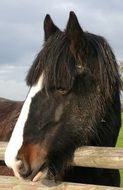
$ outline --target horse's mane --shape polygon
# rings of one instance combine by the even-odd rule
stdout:
[[[117,86],[117,85],[120,86],[120,78],[118,70],[118,65],[114,54],[113,53],[113,52],[107,41],[101,36],[93,35],[95,34],[86,33],[87,38],[92,47],[91,48],[95,50],[97,57],[97,62],[95,63],[94,70],[97,72],[95,73],[97,76],[99,72],[99,75],[100,87],[102,87],[103,91],[105,88],[105,92],[108,96],[112,92],[113,88]],[[90,68],[91,70],[91,67]]]
[[[56,89],[62,88],[67,90],[71,89],[74,83],[75,78],[77,75],[76,64],[80,61],[84,67],[84,71],[90,75],[95,79],[102,91],[105,89],[105,95],[110,96],[112,89],[120,83],[120,77],[119,77],[117,65],[115,57],[110,47],[107,42],[103,37],[86,32],[84,32],[84,41],[83,38],[76,48],[78,52],[79,56],[76,56],[77,52],[71,52],[70,47],[69,41],[66,36],[65,32],[58,31],[47,40],[44,44],[43,49],[39,52],[30,69],[26,78],[27,84],[30,86],[34,85],[38,80],[43,71],[45,83],[44,84],[46,88],[52,87]]]
[[[60,88],[62,84],[62,88],[69,88],[73,83],[72,79],[73,79],[75,74],[74,67],[74,59],[70,51],[69,50],[68,42],[65,37],[65,35],[61,32],[59,31],[46,42],[44,43],[44,47],[39,53],[34,61],[32,66],[30,69],[26,79],[28,85],[32,86],[32,85],[36,83],[39,78],[39,77],[44,70],[45,82],[46,85],[53,83],[52,84],[56,89]]]

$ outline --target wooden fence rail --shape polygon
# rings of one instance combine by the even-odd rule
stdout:
[[[32,182],[28,182],[19,180],[14,177],[8,177],[8,178],[5,176],[1,176],[0,179],[0,190],[32,190],[123,190],[123,188],[111,187],[103,186],[89,185],[83,184],[67,183],[63,183],[57,184],[57,185],[52,182],[47,181],[41,182],[35,182],[37,183]]]
[[[75,153],[73,165],[89,167],[116,169],[123,169],[123,150],[122,148],[98,147],[83,147],[79,149]],[[57,185],[50,181],[50,182],[45,180],[41,182],[35,182],[37,183],[26,181],[21,181],[15,178],[16,177],[0,176],[0,190],[6,190],[10,189],[13,190],[22,190],[20,189],[27,190],[75,190],[123,190],[123,188],[111,187],[102,186],[90,185],[82,184],[66,183],[62,183]],[[0,142],[0,160],[4,160],[4,153],[7,145],[8,144],[4,142]]]
[[[123,148],[102,147],[86,147],[86,146],[77,150],[74,157],[74,163],[72,164],[79,166],[91,167],[100,168],[117,169],[123,169]],[[0,142],[0,160],[3,160],[4,158],[4,153],[7,145],[8,144],[4,142]]]

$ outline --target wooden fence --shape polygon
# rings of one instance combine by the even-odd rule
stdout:
[[[73,165],[89,167],[101,168],[118,169],[123,169],[123,149],[121,148],[113,148],[107,147],[109,148],[99,147],[83,147],[79,149],[75,153]],[[10,189],[13,190],[22,190],[20,189],[27,190],[75,190],[123,190],[123,188],[112,187],[100,186],[83,184],[65,183],[57,184],[57,185],[50,181],[34,182],[36,183],[22,180],[19,180],[14,177],[6,176],[0,176],[0,190],[6,190]],[[7,143],[3,142],[0,142],[0,160],[2,161],[4,158],[4,154]]]

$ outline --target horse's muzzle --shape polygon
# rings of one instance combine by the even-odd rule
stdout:
[[[28,164],[26,160],[21,160],[21,164],[19,168],[18,167],[18,172],[21,178],[22,177],[24,179],[28,179],[32,181],[33,181],[33,180],[38,173],[41,172],[43,173],[47,167],[47,165],[48,164],[44,163],[40,166],[39,164],[35,169],[32,170],[30,165]]]
[[[18,169],[18,171],[19,175],[23,178],[27,178],[31,173],[31,169],[29,165],[29,163],[28,165],[26,161],[22,161],[21,159],[21,163]]]
[[[24,144],[18,152],[18,154],[16,158],[18,162],[19,160],[21,164],[20,164],[18,168],[18,172],[21,177],[25,179],[28,179],[33,180],[33,179],[37,174],[39,171],[43,171],[46,167],[46,157],[47,153],[45,148],[43,148],[38,144]]]

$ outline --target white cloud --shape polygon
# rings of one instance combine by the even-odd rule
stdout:
[[[15,100],[24,100],[28,91],[28,86],[27,88],[24,78],[25,80],[25,77],[27,69],[25,66],[6,65],[0,65],[0,97],[2,97]]]
[[[26,57],[22,60],[18,61],[18,63],[10,64],[0,64],[0,97],[2,97],[15,100],[24,100],[28,92],[28,88],[26,84],[25,79],[26,76],[32,61],[29,61],[29,60],[28,56],[26,59]],[[34,60],[32,58],[33,56],[30,55],[30,59]]]
[[[8,99],[17,100],[24,100],[28,91],[28,89],[24,82],[18,82],[13,80],[3,81],[5,80],[0,80],[0,97],[3,97]]]

